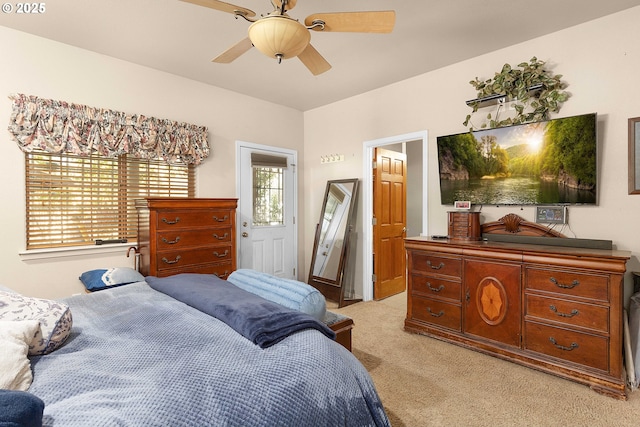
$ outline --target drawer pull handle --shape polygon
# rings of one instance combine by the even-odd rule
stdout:
[[[580,346],[576,343],[574,342],[573,341],[569,347],[564,346],[557,344],[556,340],[552,337],[549,337],[549,341],[557,348],[564,351],[571,351],[578,348]]]
[[[431,308],[429,307],[427,307],[427,310],[431,316],[436,317],[440,317],[444,315],[445,314],[443,310],[437,313],[432,312]]]
[[[161,238],[162,241],[167,244],[175,244],[179,242],[180,241],[180,237],[178,235],[175,239],[175,240],[170,241],[168,240],[164,237]]]
[[[220,252],[214,251],[213,253],[216,257],[221,258],[226,257],[229,253],[229,251],[228,250],[224,250],[226,251],[222,254],[218,253]]]
[[[178,262],[181,258],[180,254],[179,256],[178,254],[175,259],[175,260],[172,261],[168,260],[164,257],[162,259],[163,262],[167,264],[174,264]]]
[[[431,261],[429,260],[427,260],[427,265],[433,269],[434,270],[438,270],[444,267],[446,265],[442,262],[436,266],[432,265]]]
[[[579,312],[577,309],[573,309],[570,313],[566,313],[558,312],[557,308],[553,305],[550,305],[549,307],[551,311],[558,315],[559,316],[567,318],[570,318],[574,316],[579,314]]]
[[[214,221],[221,222],[225,222],[229,217],[230,216],[226,215],[222,218],[217,217],[219,216],[214,215],[213,218]]]
[[[220,278],[226,278],[229,274],[228,270],[227,272],[226,270],[225,272],[221,274],[216,273],[212,273],[217,277]]]
[[[179,217],[176,217],[175,220],[172,221],[165,218],[162,218],[162,221],[167,224],[172,225],[177,223],[181,220],[180,219]]]
[[[437,288],[432,287],[431,283],[429,282],[427,282],[427,286],[431,291],[435,292],[439,292],[445,289],[444,285],[441,285]]]
[[[226,240],[230,234],[226,233],[222,236],[220,236],[216,233],[213,233],[213,237],[216,239],[221,240]]]
[[[573,280],[573,282],[569,285],[558,282],[554,277],[551,277],[549,280],[558,287],[564,289],[571,289],[575,287],[581,283],[577,280]]]

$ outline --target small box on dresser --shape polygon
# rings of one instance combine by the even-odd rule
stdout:
[[[138,247],[140,254],[140,272],[144,275],[163,277],[181,273],[199,273],[214,274],[224,279],[236,269],[236,215],[237,199],[185,198],[175,198],[165,197],[140,199],[135,202],[138,213]]]
[[[463,240],[481,240],[480,212],[462,211],[450,211],[448,214],[448,236],[450,239]]]

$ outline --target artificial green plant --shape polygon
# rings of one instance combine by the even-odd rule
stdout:
[[[471,122],[472,115],[477,112],[482,102],[482,98],[493,95],[505,95],[506,101],[514,101],[513,105],[515,112],[514,116],[499,120],[499,115],[502,104],[499,104],[498,108],[494,115],[488,113],[486,117],[488,121],[481,124],[480,128],[493,128],[538,121],[548,120],[550,112],[557,113],[564,102],[569,98],[569,94],[563,89],[567,86],[561,81],[562,75],[554,75],[549,71],[545,69],[545,62],[534,57],[528,62],[523,62],[514,67],[508,64],[504,64],[501,71],[496,73],[492,79],[482,81],[477,78],[469,82],[477,91],[477,99],[469,105],[473,110],[472,114],[467,115],[463,124],[471,130],[475,130]],[[541,85],[539,89],[531,91],[531,88]]]

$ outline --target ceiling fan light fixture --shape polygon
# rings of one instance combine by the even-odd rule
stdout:
[[[309,30],[301,23],[284,15],[269,15],[251,24],[248,30],[249,37],[253,45],[266,56],[280,60],[295,57],[302,53],[309,43],[311,36]]]

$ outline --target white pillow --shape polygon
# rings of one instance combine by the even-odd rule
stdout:
[[[69,307],[65,304],[58,301],[28,297],[12,292],[0,291],[0,321],[13,321],[38,320],[40,325],[29,346],[29,355],[39,355],[46,354],[60,347],[66,340],[70,333],[72,325],[72,317]]]
[[[0,321],[0,389],[19,390],[26,391],[31,384],[33,377],[29,360],[27,356],[29,345],[39,328],[40,324],[38,320],[26,320],[24,321]]]

